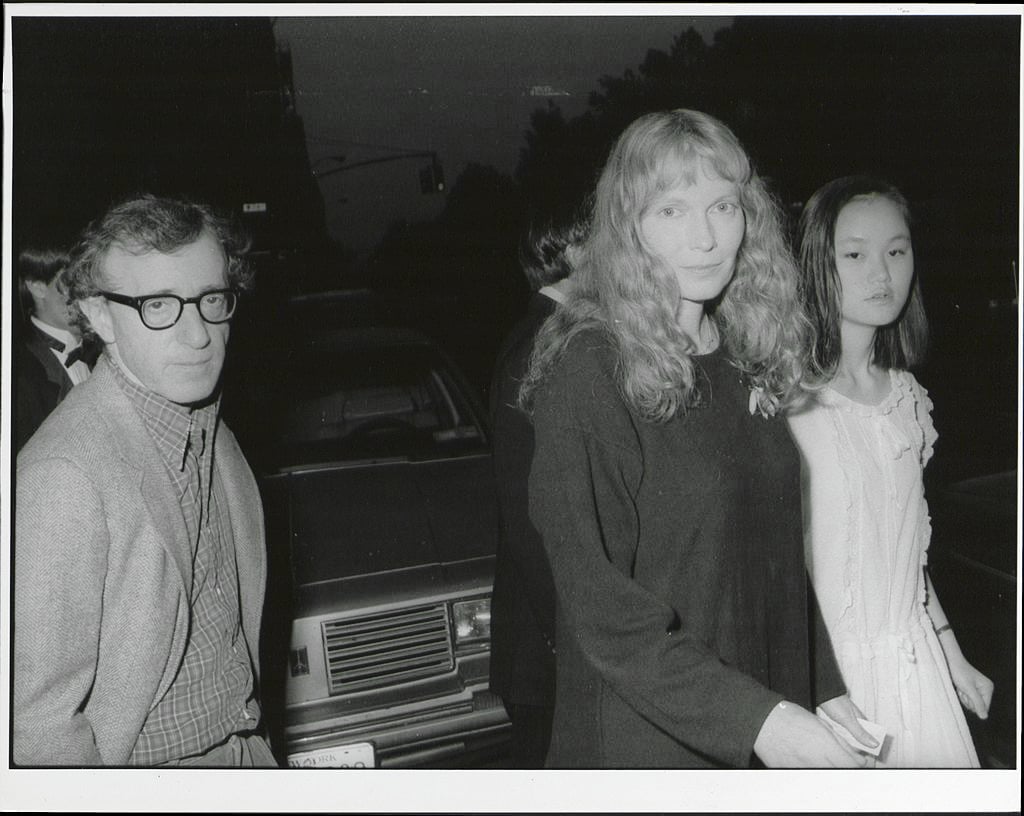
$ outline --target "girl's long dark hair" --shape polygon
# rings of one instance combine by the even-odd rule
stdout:
[[[809,361],[812,376],[826,382],[834,377],[841,353],[842,291],[835,258],[835,228],[841,210],[854,199],[881,196],[893,202],[911,228],[910,208],[905,196],[895,187],[887,182],[870,176],[852,175],[833,180],[819,188],[808,201],[799,219],[797,234],[798,253],[801,273],[800,290],[808,315],[814,324],[815,338]],[[896,322],[876,330],[872,362],[886,369],[908,369],[924,361],[928,344],[928,326],[916,268],[906,304]]]

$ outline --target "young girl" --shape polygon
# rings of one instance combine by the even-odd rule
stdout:
[[[808,202],[799,223],[799,250],[804,294],[818,333],[811,366],[827,383],[807,409],[792,413],[788,421],[802,453],[807,565],[850,696],[867,718],[883,726],[888,734],[876,764],[881,767],[977,767],[978,761],[960,704],[984,719],[992,693],[992,683],[965,660],[924,569],[931,530],[921,475],[937,437],[930,416],[931,404],[926,392],[907,368],[920,361],[928,333],[914,266],[907,202],[896,188],[866,177],[845,177],[826,184]]]
[[[777,208],[732,132],[710,115],[680,109],[642,116],[622,133],[597,184],[589,236],[582,246],[568,299],[542,327],[520,398],[534,412],[535,448],[529,483],[530,516],[543,538],[556,589],[556,700],[548,767],[747,767],[755,757],[768,766],[858,767],[863,761],[810,712],[817,704],[862,736],[826,638],[813,646],[821,665],[812,666],[800,511],[799,456],[777,411],[798,393],[806,323],[798,306],[795,265],[786,249]]]

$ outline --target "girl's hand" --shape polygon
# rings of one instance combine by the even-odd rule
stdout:
[[[863,718],[863,714],[846,693],[845,694],[821,704],[821,709],[834,721],[845,728],[856,740],[874,749],[878,744],[877,740],[859,724],[858,717]]]
[[[962,706],[983,720],[987,718],[990,704],[994,689],[994,685],[992,681],[974,667],[960,654],[958,659],[948,660],[951,676]]]
[[[959,699],[964,708],[973,713],[981,719],[986,720],[994,688],[993,682],[969,663],[962,653],[954,633],[947,625],[938,637],[946,658],[952,680]]]

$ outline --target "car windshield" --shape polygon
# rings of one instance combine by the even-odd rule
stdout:
[[[274,413],[275,464],[279,469],[313,464],[399,457],[419,459],[459,455],[480,450],[485,441],[473,410],[443,358],[426,345],[410,344],[379,348],[339,348],[323,342],[309,346],[287,360],[287,374],[274,390],[276,406]]]

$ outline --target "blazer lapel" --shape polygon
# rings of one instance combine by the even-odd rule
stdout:
[[[181,577],[185,596],[190,598],[192,582],[192,550],[184,517],[171,480],[154,442],[149,434],[141,417],[117,384],[106,360],[102,359],[97,365],[93,376],[101,381],[111,396],[111,409],[109,413],[119,454],[125,464],[138,472],[140,491],[146,511],[154,522],[164,548],[176,566]]]
[[[173,487],[166,473],[157,471],[150,465],[140,472],[140,489],[147,511],[153,520],[160,534],[164,548],[175,564],[182,579],[185,596],[190,598],[193,572],[192,567],[192,551],[185,522],[179,502],[174,499]],[[164,467],[163,462],[159,461],[160,467]]]
[[[258,670],[257,649],[266,573],[262,506],[254,478],[243,457],[223,423],[219,421],[215,441],[215,475],[214,486],[225,517],[230,526],[235,551],[243,629],[254,665]]]

